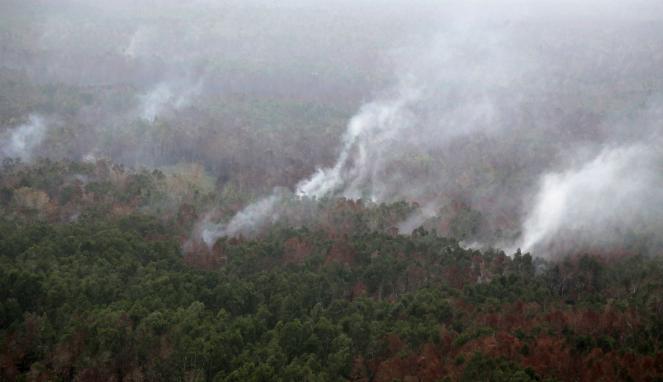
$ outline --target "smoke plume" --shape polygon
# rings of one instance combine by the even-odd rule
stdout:
[[[233,237],[241,234],[248,235],[262,228],[267,224],[276,222],[279,217],[275,212],[276,205],[279,201],[279,196],[274,194],[248,206],[238,213],[229,221],[227,225],[210,224],[209,222],[205,222],[201,235],[204,242],[210,247],[217,241],[219,237],[228,236]]]
[[[296,196],[305,200],[337,196],[381,202],[402,200],[415,201],[423,206],[398,227],[404,234],[423,224],[437,230],[441,221],[457,219],[458,205],[482,218],[466,240],[514,250],[519,247],[540,255],[554,255],[583,250],[605,251],[616,248],[627,248],[636,236],[643,243],[663,230],[662,212],[648,206],[661,204],[661,173],[660,140],[651,137],[662,126],[651,110],[657,110],[655,89],[660,89],[654,64],[663,60],[650,49],[663,46],[663,40],[650,34],[662,22],[614,3],[592,14],[592,23],[586,22],[588,8],[566,5],[568,13],[548,11],[516,2],[506,3],[518,12],[489,7],[494,13],[471,5],[452,8],[445,18],[446,24],[424,39],[415,39],[392,51],[397,85],[362,107],[347,125],[335,163],[321,167],[294,187]],[[242,233],[260,231],[266,221],[278,220],[279,199],[272,195],[240,211],[228,226],[242,220]],[[205,237],[207,242],[232,233],[223,228]],[[641,39],[649,40],[650,46],[632,43]]]
[[[193,102],[192,98],[200,93],[202,82],[199,81],[195,84],[190,84],[187,82],[181,82],[178,84],[171,84],[167,82],[160,83],[154,88],[145,94],[140,96],[141,104],[141,110],[140,115],[142,119],[148,122],[154,122],[156,118],[162,115],[167,111],[176,111],[184,107],[190,106]]]
[[[563,172],[546,174],[542,178],[540,187],[529,213],[524,221],[522,239],[518,246],[525,250],[540,254],[553,254],[580,248],[586,251],[609,251],[613,248],[626,248],[630,247],[629,239],[637,239],[646,243],[660,235],[663,230],[663,152],[660,140],[653,140],[648,144],[640,143],[625,147],[607,148],[589,162]]]
[[[45,138],[46,128],[43,118],[35,115],[31,115],[28,122],[7,130],[0,134],[0,153],[2,158],[18,158],[25,162],[29,162],[36,155],[35,151]]]

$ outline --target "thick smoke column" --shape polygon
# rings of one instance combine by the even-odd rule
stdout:
[[[417,98],[417,91],[410,86],[401,86],[395,97],[384,101],[378,101],[365,105],[356,116],[351,119],[342,140],[342,147],[334,166],[327,168],[320,168],[309,178],[298,183],[295,194],[300,199],[318,199],[331,195],[341,195],[351,198],[361,198],[364,183],[377,181],[378,174],[373,169],[375,163],[383,153],[381,149],[388,150],[392,139],[397,139],[401,130],[409,125],[409,116],[404,109]],[[247,206],[239,212],[226,224],[213,224],[204,221],[201,237],[208,246],[213,245],[220,237],[252,234],[264,228],[266,224],[278,221],[279,217],[278,210],[288,196],[284,192],[275,193]],[[375,194],[369,194],[368,199],[380,200]]]
[[[525,250],[540,254],[555,254],[574,249],[602,251],[629,246],[628,235],[638,235],[640,240],[656,238],[663,230],[663,156],[661,140],[654,140],[649,143],[639,143],[624,147],[607,148],[589,162],[566,171],[544,175],[533,206],[523,224],[523,237],[518,246]]]
[[[19,158],[23,161],[30,161],[35,155],[34,150],[41,144],[45,137],[46,133],[46,127],[43,118],[35,115],[31,115],[27,123],[9,129],[0,135],[0,156],[4,158]]]
[[[356,116],[352,118],[342,139],[343,145],[337,160],[333,167],[318,169],[312,177],[300,182],[296,188],[296,195],[300,197],[318,198],[337,193],[350,198],[362,198],[362,192],[361,185],[367,182],[374,182],[379,175],[374,170],[374,165],[385,153],[394,139],[398,139],[399,133],[409,125],[413,117],[406,112],[405,108],[417,99],[418,92],[413,87],[403,86],[399,89],[396,99],[374,102],[364,106]],[[378,195],[368,195],[368,199],[375,200],[379,199]]]

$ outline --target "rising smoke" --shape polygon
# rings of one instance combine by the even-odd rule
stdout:
[[[663,214],[655,206],[663,205],[660,139],[652,139],[652,132],[663,130],[662,120],[652,116],[661,83],[655,67],[663,58],[652,49],[663,44],[650,33],[662,26],[660,17],[652,19],[622,4],[611,3],[603,11],[588,13],[589,8],[567,5],[569,13],[520,4],[516,13],[462,6],[429,42],[408,46],[393,53],[401,60],[396,69],[398,85],[379,99],[362,106],[357,115],[350,120],[335,164],[321,168],[295,186],[295,196],[306,199],[336,196],[380,202],[407,199],[424,205],[398,227],[404,234],[442,213],[450,197],[458,198],[482,215],[482,226],[473,240],[514,250],[518,247],[542,256],[577,251],[600,251],[630,247],[630,239],[650,243],[663,229]],[[272,195],[240,211],[227,227],[239,221],[252,223],[241,227],[244,234],[264,229],[264,221],[278,221],[279,198]],[[208,244],[231,233],[223,224],[205,231]],[[650,46],[630,45],[639,39],[647,40]]]
[[[178,110],[191,105],[194,97],[200,93],[203,82],[199,80],[194,84],[183,82],[173,84],[166,82],[159,83],[155,88],[140,96],[140,117],[147,122],[154,122],[158,116],[163,116],[165,112],[169,111],[174,112]]]
[[[36,115],[31,115],[26,123],[20,125],[6,130],[0,134],[0,158],[19,158],[24,162],[28,162],[38,155],[36,150],[44,140],[46,133],[46,126],[43,118]]]
[[[562,172],[546,174],[542,178],[540,187],[529,213],[524,221],[522,239],[517,245],[525,250],[541,254],[552,254],[581,249],[588,252],[602,253],[615,248],[628,248],[633,246],[628,240],[639,240],[639,249],[660,249],[660,234],[663,230],[663,154],[661,140],[652,140],[649,144],[640,143],[624,147],[607,148],[590,161]]]
[[[105,2],[10,0],[0,26],[0,79],[7,88],[22,80],[26,85],[0,99],[3,120],[2,157],[108,158],[125,165],[158,167],[200,162],[217,180],[217,186],[257,202],[204,215],[196,231],[209,246],[223,236],[254,235],[279,222],[305,224],[320,199],[342,197],[379,203],[405,200],[421,206],[396,227],[404,235],[421,226],[456,236],[449,223],[456,219],[473,223],[468,242],[514,250],[519,247],[539,255],[630,247],[632,242],[646,243],[647,250],[656,251],[655,235],[661,231],[660,194],[661,96],[663,92],[663,3],[654,0],[526,1],[338,1],[185,1],[119,0]],[[48,136],[59,145],[43,144],[45,124],[33,121],[21,127],[13,123],[31,114],[56,115],[63,125]]]

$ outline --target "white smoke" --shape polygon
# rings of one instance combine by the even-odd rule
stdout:
[[[143,45],[144,38],[142,33],[136,33],[131,38],[128,45],[122,50],[122,54],[126,56],[126,57],[130,59],[135,59],[138,55],[139,50],[140,52],[140,45]]]
[[[150,49],[154,42],[158,40],[158,33],[154,28],[142,27],[137,29],[135,33],[131,37],[127,45],[122,52],[126,57],[133,60],[146,57],[151,50]]]
[[[266,225],[275,223],[279,220],[279,215],[276,209],[278,203],[283,200],[282,194],[275,193],[248,206],[239,212],[226,224],[217,224],[206,221],[202,224],[201,237],[202,239],[210,248],[220,237],[244,235],[250,235]]]
[[[364,106],[356,116],[352,118],[343,137],[343,145],[340,153],[335,163],[332,167],[318,169],[313,176],[300,182],[296,188],[296,195],[301,197],[320,198],[340,191],[341,195],[351,198],[360,198],[364,196],[362,186],[366,183],[376,186],[380,175],[376,169],[376,165],[389,149],[402,130],[410,126],[413,116],[405,109],[418,98],[418,93],[413,87],[401,86],[396,98],[385,101],[371,103]],[[371,187],[368,199],[375,201],[380,199],[378,187]]]
[[[175,111],[190,106],[194,98],[201,93],[202,85],[202,81],[200,80],[192,84],[188,81],[170,82],[162,82],[140,97],[140,114],[142,119],[148,122],[154,122],[156,118],[166,112],[171,110]]]
[[[153,89],[140,97],[141,101],[141,118],[149,122],[153,122],[159,114],[161,114],[165,108],[173,98],[173,93],[168,85],[164,83],[161,83]]]
[[[523,235],[518,247],[539,254],[555,255],[567,249],[603,250],[616,247],[623,247],[625,239],[631,232],[642,236],[659,235],[663,230],[663,153],[658,147],[663,147],[660,139],[647,143],[639,143],[623,147],[607,148],[589,162],[566,171],[547,174],[542,177],[541,184],[533,205],[523,224]]]
[[[388,97],[364,105],[351,120],[342,140],[342,148],[334,166],[319,169],[309,178],[297,183],[296,191],[297,196],[318,198],[330,195],[338,195],[354,199],[362,198],[377,202],[403,198],[415,199],[425,192],[420,185],[412,183],[412,175],[405,170],[395,168],[395,164],[415,154],[425,154],[428,150],[444,148],[458,138],[476,133],[491,133],[509,128],[500,123],[500,111],[497,104],[501,102],[504,108],[517,105],[521,98],[519,91],[512,94],[510,103],[502,100],[508,86],[518,82],[531,70],[531,65],[520,61],[519,53],[512,51],[505,36],[512,31],[476,24],[476,30],[470,31],[459,22],[428,42],[407,51],[408,60],[399,70],[399,83]],[[422,216],[430,217],[433,207],[428,206]]]
[[[415,201],[424,206],[398,226],[405,234],[439,213],[446,204],[458,200],[480,214],[499,238],[486,233],[489,243],[512,242],[520,227],[518,246],[544,255],[564,249],[552,247],[560,242],[573,243],[567,247],[605,248],[618,245],[635,230],[650,236],[662,232],[661,212],[641,200],[650,200],[663,207],[661,156],[654,147],[662,141],[642,139],[661,126],[634,123],[627,128],[614,122],[621,117],[632,123],[650,96],[648,88],[662,85],[652,74],[663,56],[653,54],[660,40],[641,45],[632,43],[650,34],[649,26],[616,5],[593,13],[594,24],[582,21],[588,7],[564,8],[565,12],[547,13],[556,6],[551,1],[546,11],[516,0],[518,12],[480,6],[455,14],[450,9],[447,22],[433,35],[395,52],[397,87],[361,108],[347,126],[336,161],[295,184],[295,196],[306,200],[335,196],[383,202],[399,200]],[[241,210],[229,223],[207,232],[207,244],[238,231],[226,229],[237,219],[243,221],[241,232],[254,232],[278,218],[279,199],[271,196]],[[563,171],[554,170],[582,151],[595,154],[592,159]],[[484,246],[483,238],[467,237],[468,243]],[[530,192],[540,180],[541,185],[533,197]],[[524,218],[518,214],[524,207],[530,207]],[[614,142],[630,140],[619,147]]]
[[[416,229],[424,224],[427,220],[432,218],[436,216],[439,207],[437,203],[429,203],[415,211],[402,222],[398,225],[398,229],[399,233],[404,234],[410,234]]]
[[[19,158],[23,161],[28,162],[35,156],[35,149],[39,147],[46,135],[46,126],[43,118],[36,115],[31,115],[28,122],[13,128],[9,129],[0,135],[0,153],[3,158]]]
[[[186,48],[196,44],[199,29],[196,25],[186,29],[179,27],[169,28],[155,24],[139,26],[129,38],[128,42],[121,53],[137,67],[154,68],[149,70],[149,75],[156,73],[163,79],[139,96],[139,110],[140,118],[148,122],[153,122],[161,115],[170,111],[175,111],[190,106],[197,96],[201,94],[203,86],[202,74],[195,71],[196,62],[201,61],[201,52],[197,49]]]
[[[359,113],[351,119],[342,140],[342,147],[334,166],[318,169],[310,178],[300,181],[296,187],[295,196],[301,199],[318,199],[332,195],[341,195],[355,199],[366,197],[372,201],[380,200],[379,187],[382,175],[376,169],[381,157],[384,155],[404,128],[410,126],[412,115],[405,109],[419,97],[416,88],[409,86],[400,86],[395,97],[382,101],[373,102],[362,107]],[[252,234],[269,224],[278,221],[280,215],[277,210],[285,200],[284,193],[275,193],[247,206],[239,212],[226,224],[205,224],[201,236],[204,242],[209,246],[213,245],[220,237]],[[370,187],[366,188],[367,183]],[[365,194],[366,189],[369,193]]]

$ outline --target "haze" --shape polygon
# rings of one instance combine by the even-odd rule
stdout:
[[[581,251],[619,251],[637,241],[642,250],[658,254],[663,223],[663,108],[663,4],[657,1],[429,1],[73,1],[4,0],[0,6],[0,80],[4,85],[0,102],[0,156],[29,162],[41,157],[93,161],[105,159],[131,167],[164,168],[190,163],[201,165],[221,195],[239,194],[239,202],[232,211],[221,210],[211,201],[191,237],[212,246],[220,237],[258,235],[276,222],[305,226],[311,220],[309,204],[325,198],[345,198],[373,203],[408,201],[420,207],[396,227],[405,235],[420,226],[450,235],[445,223],[461,214],[476,217],[462,239],[467,246],[496,247],[511,253],[519,247],[538,256],[556,256]]]

